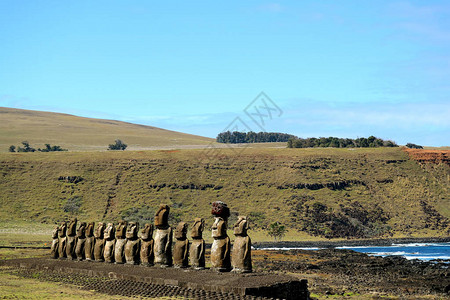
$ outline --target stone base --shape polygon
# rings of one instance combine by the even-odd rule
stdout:
[[[117,265],[101,263],[96,263],[84,261],[59,260],[46,258],[32,258],[28,259],[21,259],[0,261],[0,265],[4,265],[66,274],[70,273],[91,276],[104,277],[156,284],[161,285],[174,286],[198,290],[227,293],[243,296],[248,295],[282,299],[309,299],[309,295],[306,280],[299,280],[291,276],[266,273],[250,273],[246,274],[226,273],[218,273],[208,269],[202,270],[183,269],[183,270],[171,268],[148,267],[137,265]]]

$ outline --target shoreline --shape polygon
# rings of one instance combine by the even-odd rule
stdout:
[[[347,240],[331,241],[287,241],[265,242],[256,242],[252,243],[253,249],[272,248],[325,248],[348,247],[382,246],[391,246],[394,244],[428,243],[445,243],[450,242],[450,237],[428,237],[424,238],[396,238],[374,239]]]

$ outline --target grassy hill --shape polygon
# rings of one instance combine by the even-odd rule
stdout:
[[[20,153],[0,153],[0,219],[4,221],[35,221],[50,224],[75,216],[84,221],[116,221],[122,218],[144,222],[151,221],[159,203],[171,204],[171,224],[181,221],[191,222],[195,217],[204,217],[209,227],[212,223],[209,206],[213,201],[222,200],[230,206],[232,214],[230,224],[234,222],[239,214],[249,215],[252,230],[261,231],[273,222],[278,221],[289,227],[288,239],[361,237],[396,236],[444,236],[450,234],[450,201],[449,197],[450,167],[445,163],[420,163],[410,159],[406,153],[397,148],[353,149],[289,149],[247,148],[239,152],[234,149],[222,149],[219,155],[207,161],[198,160],[207,150],[176,150],[104,152]]]
[[[128,149],[150,149],[156,147],[176,147],[190,145],[206,145],[215,140],[209,138],[172,131],[154,127],[134,124],[120,121],[87,118],[66,114],[0,107],[0,152],[7,152],[10,145],[19,145],[23,141],[27,141],[35,148],[45,148],[44,144],[59,145],[71,151],[107,150],[108,144],[114,143],[114,139],[120,139],[128,145]]]

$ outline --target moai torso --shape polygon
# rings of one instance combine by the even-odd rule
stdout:
[[[125,263],[124,249],[125,247],[126,242],[126,238],[127,222],[123,220],[120,220],[116,228],[116,236],[115,234],[116,240],[114,255],[115,263],[117,264],[121,264]]]
[[[126,263],[129,264],[138,264],[139,262],[140,248],[140,240],[138,237],[139,223],[137,222],[130,222],[127,227],[126,236],[125,255]]]
[[[95,224],[96,223],[92,222],[87,225],[86,232],[86,236],[84,248],[85,255],[85,259],[89,261],[94,260],[94,246],[95,242],[94,233]]]
[[[152,235],[153,237],[153,226],[154,225],[147,223],[143,229],[142,228],[140,239],[141,240],[140,257],[141,264],[146,266],[150,266],[154,264],[154,241]]]
[[[64,259],[67,257],[66,252],[66,243],[67,239],[66,236],[67,226],[66,222],[62,222],[64,223],[61,223],[58,229],[58,240],[59,238],[58,245],[58,255],[60,259]]]
[[[52,236],[51,253],[51,258],[56,259],[57,259],[59,255],[58,250],[59,241],[58,236],[58,226],[56,226],[52,232]]]
[[[81,261],[85,259],[85,252],[86,232],[86,223],[82,222],[77,230],[76,239],[75,256],[76,254],[77,260]]]
[[[77,218],[73,218],[70,222],[67,228],[67,233],[66,250],[66,254],[68,259],[75,259],[75,252],[76,238],[76,234]]]
[[[204,219],[200,218],[195,218],[191,233],[192,242],[190,246],[190,250],[189,254],[191,267],[197,269],[205,269],[205,242],[202,237],[202,233],[204,229],[205,223]]]
[[[233,272],[243,273],[247,273],[252,272],[251,247],[251,239],[247,234],[248,226],[248,222],[247,217],[243,216],[239,216],[238,220],[234,226],[235,241],[234,241],[232,253],[232,260]]]
[[[227,221],[230,214],[229,209],[226,204],[220,201],[213,202],[211,213],[215,216],[215,221],[212,227],[212,236],[214,239],[211,249],[211,265],[214,270],[221,272],[230,271],[231,269],[230,253],[231,247],[230,239],[227,235]]]
[[[105,262],[109,263],[113,263],[114,262],[114,258],[115,238],[115,228],[113,223],[108,223],[104,231],[104,242],[105,240],[104,246],[104,250],[103,254]]]
[[[188,267],[189,262],[188,258],[189,250],[189,241],[187,238],[187,224],[184,222],[180,222],[177,227],[175,231],[175,240],[176,238],[173,254],[173,259],[174,267],[180,268],[184,268]]]
[[[154,246],[155,258],[154,262],[162,267],[167,267],[172,265],[172,230],[168,223],[168,217],[170,209],[168,205],[162,204],[161,203],[160,207],[155,216],[155,222],[156,232],[154,240]]]
[[[95,243],[94,246],[94,257],[95,261],[102,262],[104,261],[103,253],[104,249],[104,235],[105,225],[103,222],[99,222],[94,232]]]

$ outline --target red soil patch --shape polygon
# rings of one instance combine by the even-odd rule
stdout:
[[[402,150],[409,154],[410,159],[412,159],[418,161],[422,163],[436,163],[434,164],[444,163],[448,165],[450,165],[450,150],[435,150],[413,149],[408,149],[406,148]]]

